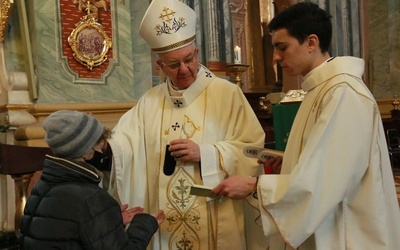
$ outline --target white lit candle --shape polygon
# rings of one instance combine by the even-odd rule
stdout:
[[[241,64],[241,48],[238,46],[237,45],[234,49],[234,56],[235,54],[234,60],[234,64]]]
[[[278,82],[278,73],[277,64],[276,62],[273,66],[274,71],[275,75],[275,81]]]

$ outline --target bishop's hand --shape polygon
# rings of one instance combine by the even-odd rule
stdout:
[[[177,140],[173,140],[168,144],[170,145],[169,149],[171,154],[177,161],[188,162],[200,162],[200,149],[199,145],[192,141],[187,139],[175,139]]]

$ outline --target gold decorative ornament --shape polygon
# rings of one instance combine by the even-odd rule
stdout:
[[[0,39],[0,43],[3,43],[4,41],[5,30],[7,29],[8,24],[13,3],[13,0],[0,0]]]
[[[400,108],[398,108],[400,104],[400,102],[397,97],[397,95],[394,95],[394,99],[392,103],[393,109],[393,110],[397,110]]]
[[[98,19],[99,7],[104,9],[106,11],[108,10],[106,1],[104,0],[72,0],[74,5],[76,5],[78,9],[80,12],[84,11],[86,12],[90,11],[90,15],[97,21]]]
[[[68,38],[68,42],[73,52],[74,58],[80,63],[85,66],[90,70],[104,63],[107,59],[108,50],[112,47],[112,41],[105,32],[103,26],[97,22],[98,12],[97,4],[105,1],[87,1],[85,5],[81,1],[73,0],[80,5],[78,5],[78,9],[85,8],[87,15],[82,18],[80,22],[75,25],[75,27]],[[104,9],[107,10],[105,5]]]
[[[233,82],[241,88],[242,86],[242,79],[241,77],[244,72],[246,72],[249,67],[249,65],[241,64],[231,64],[233,65],[228,65],[229,71],[233,73],[234,77]]]
[[[163,10],[160,14],[159,18],[162,19],[163,23],[161,24],[157,24],[155,28],[157,35],[161,36],[161,34],[171,34],[176,32],[180,29],[186,27],[187,25],[185,21],[185,18],[181,17],[177,19],[174,17],[176,12],[166,7],[165,6]]]
[[[291,103],[302,102],[304,98],[306,93],[304,90],[300,89],[295,89],[297,90],[289,90],[285,96],[280,102],[282,104],[287,103]]]

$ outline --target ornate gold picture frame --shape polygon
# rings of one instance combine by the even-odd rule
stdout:
[[[68,38],[68,42],[73,52],[74,58],[80,63],[85,66],[91,71],[94,67],[99,66],[107,60],[107,55],[108,51],[112,46],[112,41],[105,32],[102,25],[97,22],[91,15],[86,15],[80,22],[76,24],[76,28],[73,30]]]
[[[13,4],[13,0],[0,0],[0,43],[3,43],[4,41],[5,30],[7,29],[8,23],[9,22],[10,14]]]

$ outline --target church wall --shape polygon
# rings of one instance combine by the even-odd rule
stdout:
[[[111,6],[111,11],[114,18],[113,44],[112,51],[111,68],[106,72],[101,80],[96,83],[86,79],[79,79],[69,67],[61,50],[60,10],[58,6],[64,2],[73,2],[73,0],[34,0],[26,2],[31,3],[29,19],[34,25],[31,30],[33,31],[32,43],[37,81],[38,96],[35,104],[47,103],[92,102],[128,102],[138,100],[142,94],[152,86],[152,70],[150,49],[138,35],[138,29],[141,18],[148,4],[149,0],[129,1],[107,1]],[[368,12],[367,24],[369,31],[368,35],[369,57],[366,62],[370,69],[370,87],[374,95],[378,99],[392,98],[393,94],[400,94],[400,59],[400,37],[400,24],[399,3],[395,0],[382,1],[376,0],[367,1],[366,8]],[[7,71],[24,71],[23,59],[24,55],[18,31],[18,20],[14,14],[6,37],[5,50]],[[0,99],[2,104],[6,102],[3,91]]]
[[[61,49],[62,44],[66,45],[65,37],[62,33],[61,15],[59,5],[73,2],[64,0],[35,0],[33,6],[36,37],[35,45],[37,58],[38,87],[40,95],[38,96],[37,103],[89,102],[112,102],[131,101],[139,99],[142,94],[151,87],[151,77],[150,50],[142,39],[138,38],[138,29],[142,17],[148,5],[148,1],[144,0],[138,1],[107,1],[113,20],[113,28],[112,33],[113,39],[112,50],[113,56],[110,60],[109,67],[105,72],[101,79],[91,79],[79,78],[75,69],[71,69]],[[79,12],[76,6],[72,5],[70,12],[83,16],[84,14]],[[80,66],[82,71],[88,71],[85,67]]]
[[[150,50],[143,40],[139,38],[138,29],[142,17],[148,5],[148,0],[130,1],[106,1],[110,8],[108,16],[112,16],[112,30],[108,33],[112,38],[113,43],[109,54],[112,55],[106,62],[108,66],[103,74],[98,78],[88,78],[77,73],[85,71],[87,75],[92,73],[89,69],[77,63],[73,66],[67,62],[72,58],[67,58],[64,51],[69,48],[67,38],[76,23],[71,22],[65,26],[66,18],[62,19],[61,6],[69,5],[67,15],[85,16],[73,3],[75,0],[32,0],[27,2],[26,6],[30,31],[34,66],[34,70],[36,74],[36,82],[35,86],[38,93],[36,100],[32,100],[32,104],[53,103],[82,103],[105,102],[131,102],[139,99],[142,94],[152,87]],[[21,21],[17,14],[18,6],[14,4],[8,30],[5,36],[5,62],[8,75],[12,72],[25,72],[24,62],[25,52],[20,32],[20,25]],[[4,89],[1,100],[2,104],[11,104],[9,98],[3,96],[8,91]],[[64,29],[69,25],[70,30]],[[100,16],[99,23],[103,22]],[[100,9],[100,13],[105,11]]]

